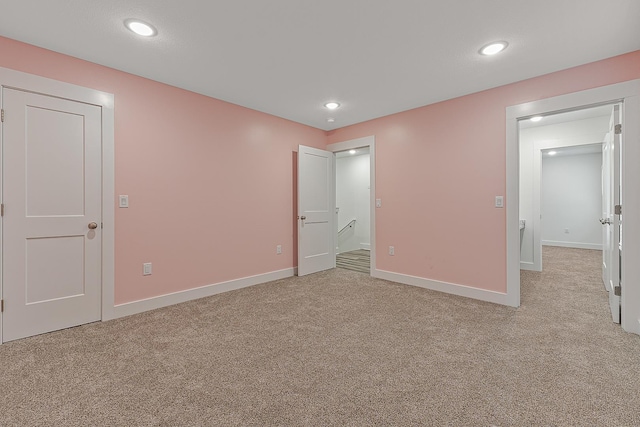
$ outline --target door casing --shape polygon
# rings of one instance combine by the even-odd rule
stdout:
[[[114,95],[107,93],[18,71],[0,67],[0,86],[10,88],[87,103],[101,107],[102,133],[102,200],[102,270],[101,274],[102,288],[101,317],[103,321],[115,318],[114,307],[114,242],[115,238],[114,227],[115,220],[114,161]],[[0,312],[0,342],[2,344],[3,316]],[[2,197],[2,172],[0,163],[0,200]],[[3,254],[0,246],[0,278],[1,274]],[[0,279],[0,295],[2,295],[2,284]],[[0,148],[3,143],[0,131]],[[0,229],[0,240],[2,237],[2,223]],[[3,103],[0,97],[0,105]]]

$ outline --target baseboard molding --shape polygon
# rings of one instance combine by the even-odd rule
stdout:
[[[126,303],[115,306],[113,311],[114,316],[111,318],[119,318],[184,302],[256,285],[293,276],[297,274],[297,268],[286,269],[228,281],[173,293],[150,298]]]
[[[584,243],[574,242],[554,241],[542,240],[542,246],[549,246],[562,247],[582,249],[602,250],[602,244]]]
[[[520,268],[521,270],[536,271],[540,271],[540,270],[536,268],[535,264],[531,262],[525,262],[521,261],[520,264]]]
[[[510,306],[507,293],[502,293],[470,287],[469,286],[450,283],[413,276],[376,269],[370,274],[374,277],[403,284],[429,289],[455,295],[493,303]]]

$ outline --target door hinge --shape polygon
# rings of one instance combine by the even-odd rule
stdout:
[[[4,109],[1,109],[0,112],[0,122],[4,122],[4,119],[5,113]]]
[[[4,204],[0,204],[0,217],[4,216]]]
[[[3,312],[4,310],[4,300],[2,300],[4,299],[0,300],[0,312]]]
[[[617,134],[622,134],[622,124],[616,124],[614,130],[615,128],[614,133]]]
[[[621,296],[621,286],[615,286],[614,289],[614,295],[617,296]]]
[[[616,215],[622,215],[622,205],[615,205],[615,211],[614,209]]]

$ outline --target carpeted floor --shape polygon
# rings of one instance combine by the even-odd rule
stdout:
[[[370,250],[359,249],[357,250],[341,253],[336,256],[336,267],[360,272],[370,274]]]
[[[640,336],[627,334],[610,321],[606,293],[600,279],[600,252],[544,247],[544,273],[522,272],[522,307],[514,309],[374,279],[360,273],[338,269],[300,278],[286,279],[104,323],[93,324],[0,345],[0,424],[4,426],[122,426],[151,425],[174,426],[281,425],[326,426],[417,425],[438,426],[640,426]]]

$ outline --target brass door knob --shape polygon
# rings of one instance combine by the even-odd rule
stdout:
[[[88,224],[88,228],[92,230],[97,228],[98,226],[99,225],[95,222],[91,222]]]

